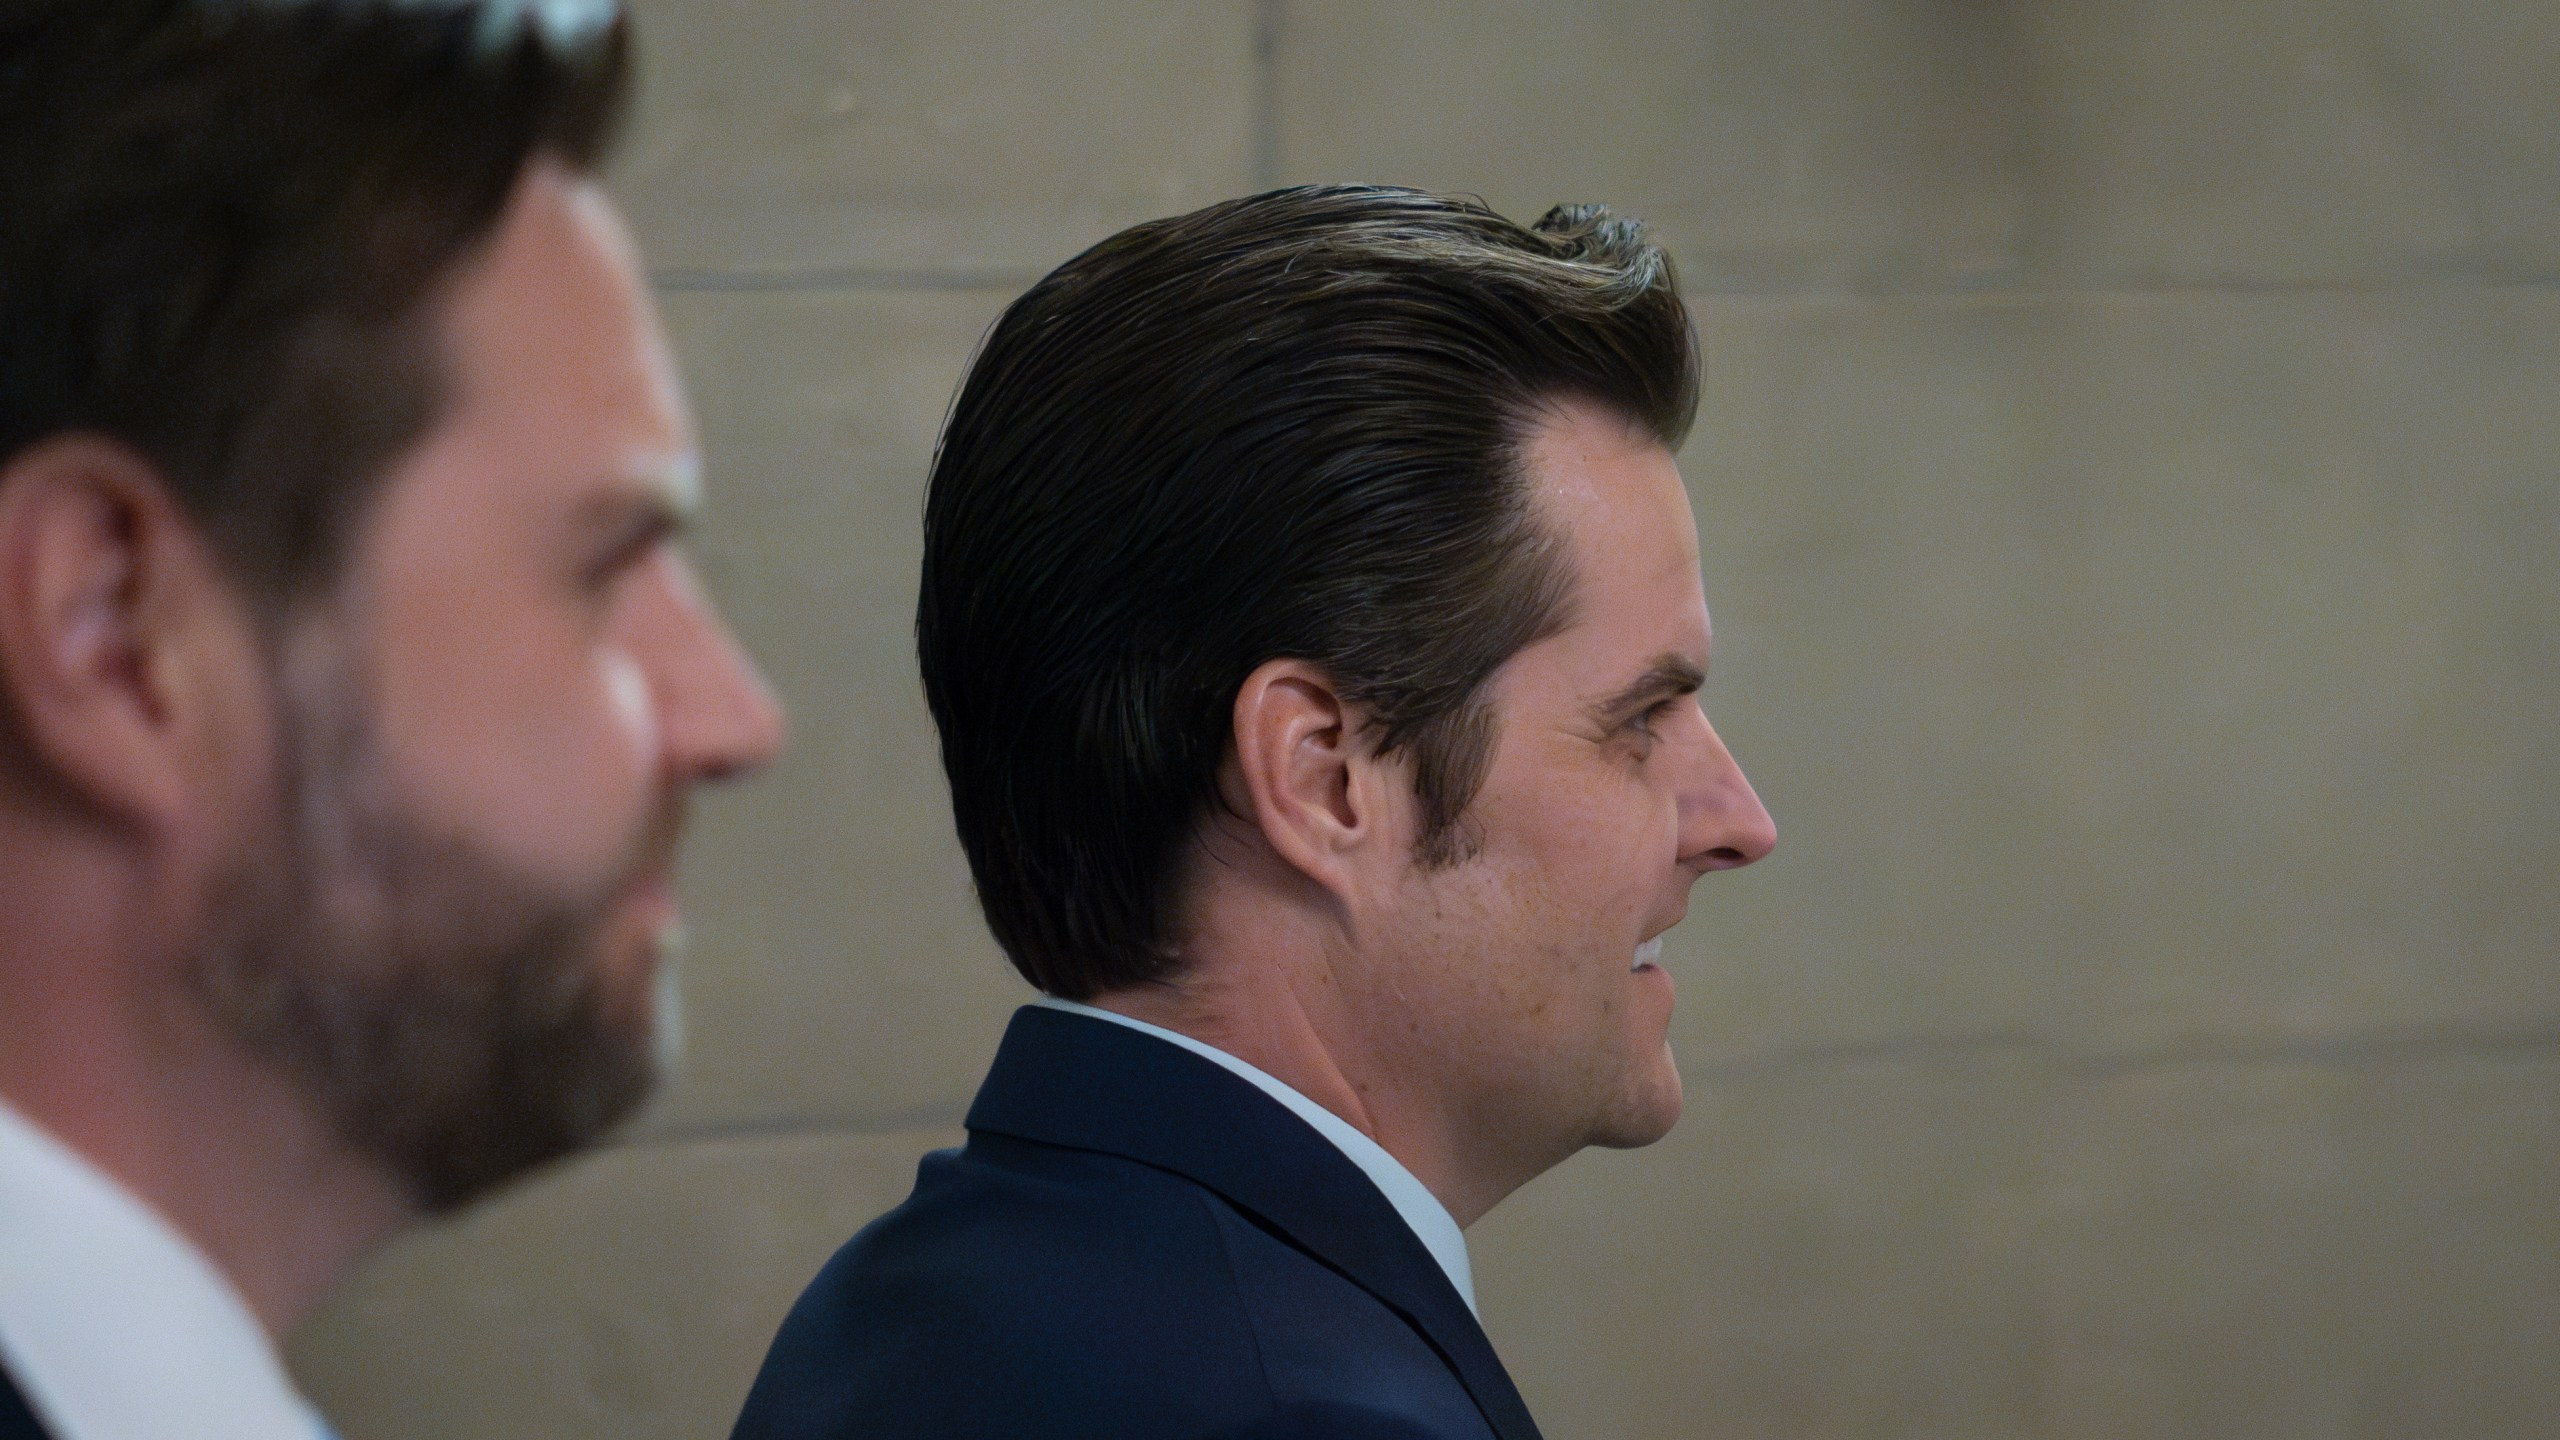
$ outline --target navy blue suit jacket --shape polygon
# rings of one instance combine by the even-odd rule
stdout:
[[[48,1440],[48,1434],[38,1422],[10,1376],[4,1368],[0,1368],[0,1440]]]
[[[1029,1006],[1017,1012],[969,1116],[966,1148],[926,1156],[912,1197],[855,1236],[818,1275],[787,1318],[748,1397],[733,1440],[1193,1440],[1537,1440],[1537,1430],[1477,1322],[1429,1252],[1366,1175],[1319,1133],[1244,1079],[1198,1055],[1121,1025]]]

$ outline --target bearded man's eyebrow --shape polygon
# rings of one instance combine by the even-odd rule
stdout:
[[[1667,653],[1656,658],[1647,669],[1630,684],[1595,704],[1591,713],[1604,721],[1613,722],[1642,711],[1664,699],[1694,693],[1702,687],[1707,674],[1705,665],[1681,655]]]
[[[577,524],[582,546],[599,559],[595,562],[607,570],[625,564],[663,541],[680,538],[695,525],[700,503],[699,491],[653,476],[636,482],[623,481],[580,508]]]

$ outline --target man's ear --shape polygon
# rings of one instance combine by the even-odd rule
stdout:
[[[1235,700],[1232,719],[1237,775],[1249,806],[1246,817],[1282,859],[1337,895],[1348,898],[1374,857],[1401,843],[1396,837],[1409,825],[1395,767],[1380,762],[1360,708],[1343,698],[1325,672],[1303,661],[1285,659],[1266,662],[1245,679]]]
[[[204,716],[189,712],[203,698],[209,605],[238,604],[216,560],[150,461],[104,437],[74,433],[43,440],[0,464],[0,697],[27,765],[53,789],[129,823],[155,827],[180,814],[186,805],[191,756],[205,749]]]

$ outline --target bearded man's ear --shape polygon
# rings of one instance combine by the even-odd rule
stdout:
[[[10,766],[55,795],[141,827],[164,824],[187,810],[189,781],[207,750],[232,738],[213,711],[222,693],[238,688],[240,667],[256,663],[255,629],[210,547],[150,462],[117,441],[69,433],[31,445],[0,465],[0,704],[5,704],[5,742],[17,747]]]

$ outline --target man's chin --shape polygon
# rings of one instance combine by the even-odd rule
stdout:
[[[483,901],[476,927],[436,923],[461,910],[435,889],[403,895],[410,925],[387,928],[410,943],[394,947],[379,936],[339,937],[340,945],[268,945],[260,977],[276,1003],[263,1007],[289,1019],[253,1037],[294,1071],[343,1138],[403,1184],[424,1213],[445,1214],[592,1144],[636,1115],[657,1084],[678,1017],[661,995],[673,985],[673,967],[655,935],[637,935],[491,867],[448,855],[443,879],[467,878]]]
[[[1684,1101],[1683,1082],[1666,1043],[1654,1064],[1633,1079],[1627,1092],[1591,1141],[1602,1148],[1629,1149],[1646,1147],[1666,1137],[1680,1118]]]

